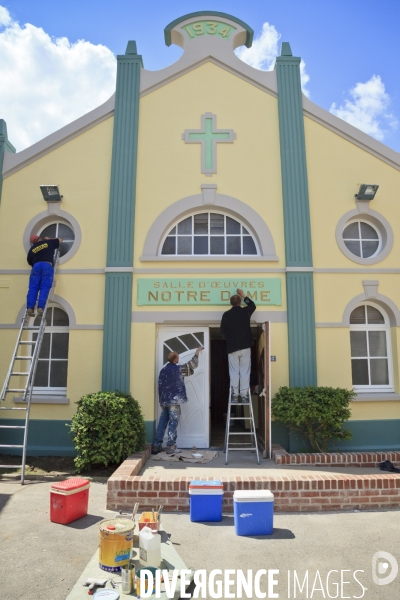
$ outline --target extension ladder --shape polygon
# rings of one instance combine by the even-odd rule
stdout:
[[[247,450],[256,451],[257,460],[257,464],[260,464],[260,462],[255,424],[250,389],[248,390],[247,395],[249,399],[249,403],[232,403],[231,400],[232,391],[230,386],[226,425],[225,440],[225,465],[228,465],[228,454],[229,450],[234,451],[240,451]],[[235,421],[236,420],[246,420],[250,421],[250,430],[247,432],[230,432],[231,421]],[[232,416],[232,408],[237,406],[248,406],[249,410],[249,417],[241,416]],[[236,447],[229,447],[230,436],[252,436],[249,442],[233,442]],[[233,414],[238,415],[235,411]]]
[[[25,411],[25,420],[24,425],[6,425],[0,424],[0,429],[8,429],[23,430],[23,444],[0,444],[0,448],[22,448],[22,464],[0,464],[0,468],[21,468],[21,484],[24,485],[27,442],[28,438],[28,429],[31,401],[36,371],[42,343],[44,336],[46,324],[46,313],[48,304],[53,297],[55,284],[55,280],[53,278],[53,285],[50,291],[39,325],[33,325],[38,318],[29,317],[26,309],[22,321],[12,358],[0,396],[1,402],[6,399],[7,394],[21,393],[23,396],[23,402],[27,402],[25,407],[0,407],[0,411]],[[12,386],[12,377],[21,377],[25,378],[25,386],[20,388]],[[15,370],[21,362],[30,364],[25,370]],[[58,262],[59,252],[56,250],[54,264],[54,274]],[[30,353],[24,353],[27,349],[31,349]],[[29,336],[32,339],[22,339]],[[28,336],[23,336],[27,332]]]

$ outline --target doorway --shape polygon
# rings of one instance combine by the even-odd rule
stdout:
[[[179,362],[183,364],[189,360],[200,345],[204,348],[199,357],[199,364],[193,375],[185,378],[187,396],[189,401],[181,406],[182,412],[178,430],[177,445],[182,448],[206,448],[213,447],[222,448],[224,444],[226,417],[229,393],[229,374],[228,359],[225,340],[221,336],[219,327],[172,327],[159,327],[157,351],[157,381],[160,370],[166,365],[168,353],[172,351],[179,353]],[[270,435],[270,383],[269,354],[270,325],[267,321],[264,325],[252,326],[253,345],[251,351],[251,365],[250,384],[257,437],[260,448],[265,457],[269,457],[271,448]],[[249,421],[235,421],[235,425],[241,432],[249,427]],[[238,416],[248,416],[245,405],[238,405]],[[160,408],[157,389],[156,413],[157,423],[160,415]]]
[[[210,443],[211,447],[222,448],[224,444],[227,408],[229,393],[229,369],[226,342],[221,336],[220,329],[211,327],[210,330]],[[252,330],[254,343],[251,349],[251,361],[250,388],[252,392],[253,412],[254,410],[256,429],[258,424],[258,347],[257,342],[259,335],[259,331],[256,325]],[[248,427],[248,422],[243,420],[235,422],[235,426],[238,431],[242,432]],[[238,416],[248,416],[244,412],[244,407],[237,407]]]

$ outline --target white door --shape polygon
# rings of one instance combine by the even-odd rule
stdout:
[[[189,361],[198,346],[204,346],[204,350],[200,353],[198,366],[195,370],[193,375],[184,379],[189,402],[181,405],[181,417],[178,429],[177,446],[183,448],[190,448],[194,446],[198,448],[209,448],[209,442],[209,329],[205,327],[160,327],[158,337],[157,380],[159,372],[167,362],[167,356],[172,350],[179,354],[180,365]],[[161,409],[158,399],[158,384],[157,387],[157,425]]]

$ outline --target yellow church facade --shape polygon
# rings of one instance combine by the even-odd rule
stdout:
[[[274,441],[295,452],[304,444],[270,419],[270,400],[280,387],[312,385],[354,388],[358,394],[351,405],[352,439],[337,446],[347,450],[400,449],[399,331],[400,327],[400,205],[397,198],[400,181],[400,155],[312,103],[300,92],[300,58],[293,56],[289,44],[284,43],[274,71],[261,72],[240,61],[233,50],[242,45],[251,46],[253,33],[247,24],[225,13],[199,12],[177,19],[165,28],[166,45],[177,44],[185,51],[176,63],[158,72],[146,71],[133,41],[128,43],[126,54],[118,57],[116,94],[103,105],[23,151],[14,153],[3,121],[0,134],[0,162],[2,169],[0,216],[0,378],[5,378],[24,311],[29,272],[26,257],[32,233],[64,238],[44,346],[36,376],[29,431],[28,454],[75,454],[67,427],[76,409],[75,402],[83,395],[100,389],[130,391],[142,406],[150,442],[158,419],[157,377],[169,351],[178,350],[182,360],[191,356],[199,344],[205,347],[197,372],[187,384],[189,400],[180,423],[178,442],[182,447],[214,447],[224,426],[228,393],[227,355],[218,327],[223,313],[229,306],[229,297],[239,287],[255,300],[251,382],[259,436],[266,457]],[[63,200],[44,202],[39,185],[58,184]],[[3,424],[19,422],[7,410],[0,417]],[[5,443],[16,443],[13,431],[2,430]],[[21,398],[9,396],[3,405],[19,407]]]

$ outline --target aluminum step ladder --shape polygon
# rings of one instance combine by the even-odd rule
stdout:
[[[39,326],[34,324],[38,317],[29,317],[26,309],[22,320],[21,325],[11,361],[0,396],[0,401],[5,401],[8,394],[20,393],[26,406],[22,407],[4,407],[0,406],[0,411],[25,411],[25,418],[24,425],[4,425],[0,424],[0,429],[23,430],[23,444],[4,444],[0,443],[0,449],[22,448],[22,464],[0,464],[0,469],[17,468],[21,468],[21,485],[24,485],[27,442],[28,438],[28,430],[31,401],[34,384],[35,376],[46,326],[46,313],[49,303],[53,299],[55,285],[55,281],[53,278],[53,285],[50,291]],[[25,386],[19,388],[12,386],[13,377],[21,377],[25,378]],[[59,254],[56,250],[54,264],[54,274],[58,262]],[[26,369],[22,370],[17,368],[20,363],[29,363]],[[31,352],[26,352],[31,348]]]
[[[247,393],[249,399],[249,403],[231,403],[231,389],[230,387],[227,415],[225,438],[225,465],[228,465],[228,454],[229,450],[234,451],[241,451],[248,450],[256,452],[257,460],[257,464],[260,465],[260,460],[257,439],[257,435],[255,426],[253,409],[250,388]],[[243,432],[230,432],[231,421],[250,421],[250,427],[249,431]],[[232,408],[237,406],[248,407],[249,409],[249,417],[241,416],[238,417],[236,412],[234,412],[232,417]],[[230,436],[251,436],[251,439],[247,442],[232,442],[236,447],[230,447]]]

